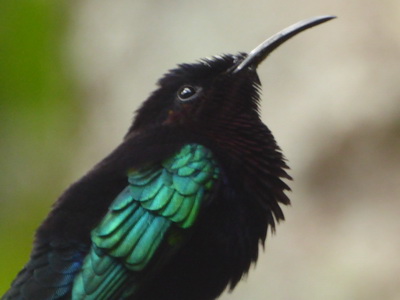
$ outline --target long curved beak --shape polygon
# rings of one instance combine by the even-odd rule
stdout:
[[[298,22],[288,27],[269,38],[250,52],[248,56],[244,60],[240,62],[236,66],[232,68],[232,73],[234,74],[244,69],[249,68],[256,68],[269,54],[283,43],[292,37],[301,32],[307,29],[323,23],[337,17],[333,16],[318,16]]]

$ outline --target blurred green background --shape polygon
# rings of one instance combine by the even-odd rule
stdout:
[[[181,62],[191,62],[201,57],[250,50],[272,34],[301,19],[322,14],[336,14],[338,19],[301,34],[280,48],[259,68],[263,89],[263,118],[275,135],[289,161],[293,178],[292,207],[285,208],[287,219],[267,242],[266,248],[257,265],[233,293],[226,293],[221,299],[333,299],[400,299],[400,264],[397,259],[400,252],[400,172],[400,67],[400,2],[393,0],[318,1],[268,0],[242,1],[238,0],[166,1],[125,0],[121,1],[93,0],[70,1],[22,0],[17,1],[3,0],[0,6],[0,295],[6,290],[14,277],[28,259],[35,230],[48,212],[52,204],[67,186],[80,177],[119,143],[132,118],[132,113],[154,88],[156,80],[168,69]]]
[[[64,181],[70,173],[69,161],[73,158],[72,148],[79,133],[79,124],[83,117],[83,111],[74,91],[74,83],[66,71],[62,48],[65,42],[65,33],[68,27],[65,7],[60,3],[48,1],[2,1],[0,5],[0,181],[0,247],[1,251],[0,266],[0,295],[4,292],[18,269],[26,262],[31,246],[34,230],[46,214],[46,211],[65,185]]]

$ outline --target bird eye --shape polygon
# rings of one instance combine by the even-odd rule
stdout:
[[[177,94],[179,99],[182,101],[186,101],[192,99],[193,96],[196,95],[197,91],[193,86],[185,85],[179,89],[179,90]]]

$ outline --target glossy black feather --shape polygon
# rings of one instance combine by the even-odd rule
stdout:
[[[280,206],[291,203],[285,193],[289,188],[284,180],[290,180],[284,158],[271,133],[260,119],[260,82],[256,72],[257,67],[274,49],[299,32],[334,18],[330,16],[321,16],[298,22],[266,40],[249,54],[225,55],[203,60],[193,64],[182,64],[170,71],[158,81],[159,86],[141,106],[123,142],[108,156],[62,194],[46,219],[38,229],[30,261],[18,275],[3,300],[29,299],[42,300],[70,299],[73,295],[86,296],[97,291],[101,299],[164,300],[175,299],[208,300],[217,298],[227,286],[232,290],[257,259],[260,244],[264,244],[269,227],[273,232],[278,221],[285,219]],[[163,174],[163,163],[178,157],[178,153],[190,144],[203,148],[210,164],[204,176],[213,176],[209,186],[204,182],[202,193],[196,194],[196,212],[188,228],[168,222],[168,228],[156,226],[149,237],[158,237],[144,242],[158,247],[138,254],[138,258],[146,257],[146,263],[140,268],[128,269],[118,255],[113,256],[102,236],[101,225],[105,221],[105,231],[114,230],[115,223],[107,223],[114,200],[128,186],[128,174],[138,174],[134,194],[140,195],[145,192],[140,187],[149,170],[156,170],[154,174]],[[130,209],[136,208],[142,213],[126,221],[124,213],[117,221],[123,230],[124,240],[136,231],[127,229],[139,219],[143,222],[159,218],[161,225],[167,222],[162,214],[150,209],[132,196],[127,203],[136,202]],[[194,177],[191,183],[186,177],[180,179],[182,192],[199,186]],[[100,276],[111,269],[115,278],[125,278],[121,281]],[[161,188],[158,182],[148,193],[154,193],[154,189]],[[185,199],[184,195],[178,196],[179,206]],[[121,242],[121,236],[115,235],[115,243]],[[91,281],[100,277],[92,284],[86,285],[85,280]],[[172,180],[161,183],[167,188]],[[97,229],[100,236],[92,237]],[[94,271],[81,276],[90,268]],[[166,198],[156,200],[163,204]],[[119,254],[127,252],[125,247]],[[195,202],[187,202],[185,207]]]
[[[111,203],[127,184],[127,171],[133,169],[140,170],[169,157],[175,153],[185,144],[197,143],[210,149],[219,165],[221,175],[218,182],[202,210],[194,227],[187,231],[184,245],[164,258],[165,240],[144,272],[132,273],[132,278],[141,278],[139,288],[127,299],[183,299],[200,300],[217,298],[227,286],[234,288],[258,256],[259,243],[264,243],[269,228],[274,230],[276,222],[284,219],[280,204],[290,203],[284,192],[290,188],[281,180],[290,178],[282,155],[270,131],[259,119],[259,80],[255,71],[250,70],[234,76],[227,71],[239,60],[243,59],[244,53],[236,56],[228,55],[189,65],[183,65],[165,75],[159,82],[160,87],[149,98],[138,111],[137,116],[121,145],[64,193],[56,203],[52,211],[37,232],[34,250],[30,261],[14,282],[12,287],[4,299],[69,299],[74,277],[91,245],[90,233],[105,215]],[[194,101],[185,104],[178,101],[176,94],[180,87],[190,84],[201,91]]]

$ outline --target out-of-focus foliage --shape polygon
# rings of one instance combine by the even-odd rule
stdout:
[[[5,291],[20,268],[27,262],[31,248],[34,233],[33,229],[38,226],[57,195],[62,190],[61,183],[68,172],[68,162],[71,158],[73,141],[77,134],[77,124],[81,116],[79,105],[75,100],[71,83],[64,70],[63,52],[62,50],[66,15],[63,6],[57,1],[35,1],[25,0],[11,1],[5,0],[0,2],[0,214],[0,247],[1,251],[0,284],[0,294]]]

